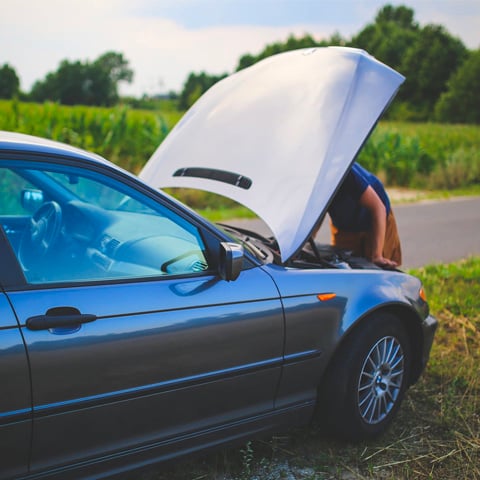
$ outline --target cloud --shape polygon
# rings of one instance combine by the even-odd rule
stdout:
[[[180,89],[189,73],[203,71],[214,74],[234,71],[241,54],[260,52],[266,44],[284,40],[292,33],[298,35],[309,33],[319,39],[328,37],[336,31],[347,37],[358,31],[373,20],[377,11],[385,2],[381,0],[358,2],[354,0],[256,0],[258,8],[252,8],[252,0],[233,2],[222,0],[138,0],[134,3],[129,0],[17,0],[3,3],[0,21],[0,65],[7,62],[14,67],[21,80],[21,89],[29,91],[35,80],[43,79],[48,72],[55,71],[62,59],[92,61],[108,50],[124,53],[135,73],[134,84],[121,86],[122,93],[135,95]],[[420,24],[431,23],[443,24],[454,35],[460,35],[470,48],[478,48],[480,44],[478,30],[480,22],[480,8],[477,0],[410,0],[410,4]],[[269,11],[273,20],[267,21]],[[236,6],[229,10],[224,5]],[[271,10],[277,4],[277,11]]]
[[[119,51],[128,59],[135,74],[135,84],[122,86],[122,93],[135,95],[180,89],[190,71],[201,71],[217,74],[233,71],[241,55],[251,52],[259,52],[268,43],[285,39],[291,33],[301,34],[317,30],[314,26],[305,25],[272,27],[250,26],[220,26],[190,29],[166,18],[131,16],[127,3],[123,0],[103,0],[99,2],[91,0],[46,0],[36,3],[25,0],[19,0],[2,12],[0,41],[9,53],[8,58],[0,53],[0,63],[8,62],[14,67],[21,78],[21,88],[28,91],[36,80],[43,79],[48,72],[56,70],[62,59],[90,61],[109,50]],[[30,4],[29,15],[19,15],[18,10],[26,9]]]
[[[466,46],[471,49],[480,49],[480,2],[477,0],[441,0],[437,3],[433,1],[423,0],[417,0],[418,6],[415,10],[416,16],[421,25],[432,24],[443,25],[451,35],[461,39]]]
[[[157,79],[161,79],[165,89],[178,89],[186,79],[187,74],[192,71],[198,72],[205,71],[211,74],[229,73],[234,71],[241,55],[251,52],[256,53],[261,51],[265,45],[274,41],[283,40],[291,33],[302,34],[313,30],[307,26],[275,27],[250,27],[246,26],[230,27],[213,27],[202,29],[189,30],[175,23],[162,20],[141,21],[137,30],[131,30],[129,35],[130,43],[124,46],[127,58],[135,58],[132,66],[136,72],[150,72],[149,75],[157,75]],[[148,82],[152,80],[141,74],[137,75],[138,85],[143,85],[143,91],[149,91]]]

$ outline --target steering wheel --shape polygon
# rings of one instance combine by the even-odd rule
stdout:
[[[51,252],[55,246],[60,235],[62,224],[62,211],[60,205],[54,201],[49,201],[41,205],[33,215],[30,221],[30,225],[25,230],[22,236],[19,248],[19,257],[21,264],[27,267],[46,257]]]

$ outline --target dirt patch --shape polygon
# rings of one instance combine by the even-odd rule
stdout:
[[[395,187],[388,187],[387,191],[392,203],[411,203],[421,201],[429,198],[428,192],[420,190],[403,188]]]

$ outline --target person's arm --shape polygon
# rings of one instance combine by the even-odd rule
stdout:
[[[360,203],[369,210],[371,216],[372,226],[372,256],[371,261],[377,265],[383,267],[395,267],[399,265],[391,260],[383,257],[383,251],[386,229],[386,210],[385,206],[375,191],[371,186],[368,186],[360,197]]]

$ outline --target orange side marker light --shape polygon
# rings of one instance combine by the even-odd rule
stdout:
[[[336,293],[320,293],[322,294],[318,294],[317,297],[320,301],[326,301],[334,299],[337,296]]]
[[[427,297],[425,291],[423,287],[421,287],[419,291],[419,295],[422,300],[426,302],[427,302]]]

